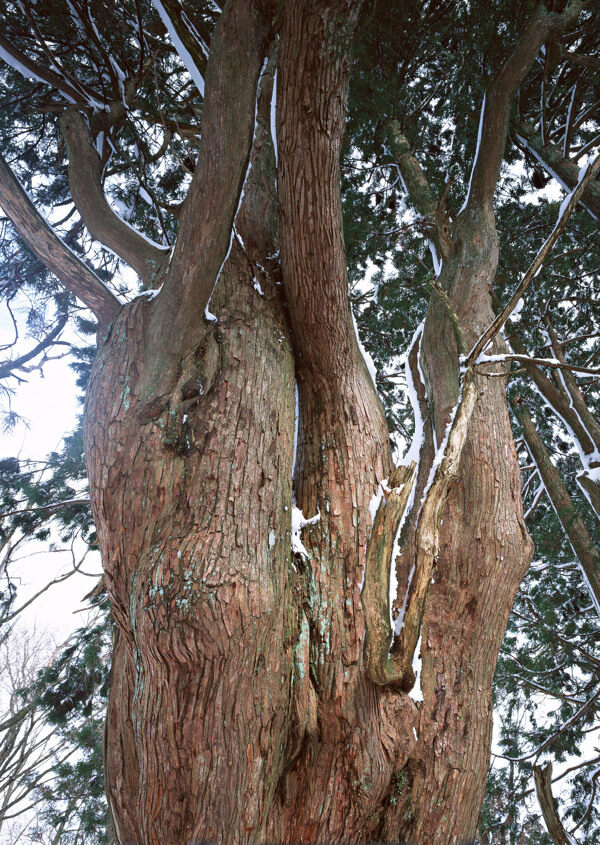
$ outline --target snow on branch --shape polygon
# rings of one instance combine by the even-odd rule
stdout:
[[[188,42],[195,43],[203,58],[207,58],[208,52],[207,46],[194,28],[187,26],[187,16],[183,17],[178,27],[175,20],[175,15],[171,16],[160,0],[152,0],[152,4],[157,11],[167,31],[180,58],[193,80],[201,96],[204,96],[204,75],[200,69],[199,64],[183,41],[179,30],[183,25],[189,35]]]
[[[365,583],[361,596],[366,625],[365,658],[369,674],[374,683],[395,685],[408,692],[415,684],[413,660],[418,644],[425,604],[439,547],[440,524],[449,493],[458,476],[458,469],[472,413],[478,399],[473,368],[463,372],[461,389],[456,407],[452,413],[445,437],[437,450],[423,496],[417,522],[415,561],[404,604],[404,611],[398,636],[396,654],[391,655],[392,632],[389,610],[390,563],[394,566],[398,547],[397,536],[407,509],[412,499],[412,490],[417,474],[416,462],[399,466],[391,475],[389,481],[390,489],[377,511],[372,533],[367,548]]]
[[[471,366],[478,360],[490,341],[501,328],[517,306],[524,292],[534,277],[538,274],[554,245],[564,230],[571,215],[578,203],[587,186],[600,170],[600,155],[598,155],[591,165],[587,165],[581,170],[578,182],[574,189],[565,198],[561,206],[557,221],[552,232],[538,252],[534,260],[503,310],[483,333],[477,341],[464,361],[466,366]]]
[[[0,154],[0,203],[19,234],[32,251],[60,281],[69,290],[81,299],[93,312],[100,322],[108,323],[118,314],[122,306],[120,302],[93,271],[63,242],[36,209],[32,201],[2,156]]]
[[[512,762],[522,762],[537,756],[549,746],[572,725],[574,724],[591,709],[600,696],[600,687],[598,687],[594,693],[583,706],[556,731],[554,732],[536,748],[529,752],[518,757],[496,754],[496,757]]]

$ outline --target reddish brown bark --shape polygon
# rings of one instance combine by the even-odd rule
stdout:
[[[91,498],[117,630],[106,740],[107,788],[118,841],[162,845],[203,840],[226,843],[406,840],[425,845],[453,845],[475,834],[490,753],[492,676],[512,599],[532,553],[521,511],[519,472],[507,413],[504,379],[476,376],[478,398],[443,515],[433,514],[440,549],[430,586],[418,575],[423,701],[417,706],[398,683],[370,679],[363,656],[365,625],[360,595],[370,531],[369,500],[393,467],[383,411],[357,343],[351,319],[342,231],[339,158],[349,77],[348,50],[361,0],[289,0],[284,6],[229,0],[212,41],[198,163],[165,286],[156,299],[138,299],[118,313],[94,363],[84,415]],[[497,248],[492,199],[504,146],[511,96],[555,18],[536,20],[488,92],[480,156],[474,169],[471,198],[451,233],[441,206],[444,267],[427,313],[421,354],[426,383],[419,389],[428,420],[413,511],[406,523],[397,571],[402,598],[415,554],[419,507],[435,452],[459,398],[459,337],[468,351],[493,319],[489,292],[496,271]],[[298,381],[300,426],[293,492],[306,517],[321,515],[303,536],[310,557],[290,554],[294,423],[294,378]],[[277,253],[274,163],[268,135],[273,21],[278,27],[277,125],[280,262]],[[415,636],[389,645],[410,659]],[[202,315],[210,294],[217,323],[207,323]],[[253,162],[240,211],[236,214],[250,154]],[[262,91],[251,150],[258,78]]]

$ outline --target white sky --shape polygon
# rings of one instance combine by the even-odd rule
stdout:
[[[13,408],[25,419],[9,432],[0,432],[0,458],[11,457],[42,459],[51,451],[59,448],[63,437],[74,429],[79,406],[77,398],[76,377],[65,360],[47,362],[42,376],[38,371],[24,375],[26,383],[20,385],[13,399]],[[38,630],[48,629],[59,640],[84,622],[85,613],[73,615],[73,611],[81,606],[81,599],[94,585],[94,579],[81,575],[74,575],[63,583],[54,586],[24,612],[22,622],[25,627],[36,625]],[[11,567],[11,572],[18,580],[18,604],[43,587],[50,578],[71,568],[71,554],[48,553],[46,543],[31,543],[29,549],[34,555],[19,560],[17,565]],[[0,343],[10,342],[12,336],[12,328],[5,308],[0,308]],[[99,572],[99,564],[88,559],[83,568],[87,571]]]

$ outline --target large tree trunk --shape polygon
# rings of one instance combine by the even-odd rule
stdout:
[[[234,238],[209,305],[219,322],[198,320],[207,298],[192,302],[197,245],[192,243],[192,205],[186,209],[190,264],[182,240],[172,263],[167,289],[155,299],[138,299],[119,314],[96,357],[87,398],[85,436],[91,495],[117,631],[106,741],[107,788],[118,842],[160,845],[206,840],[226,843],[367,841],[402,837],[424,845],[449,845],[474,836],[487,773],[491,727],[491,682],[506,620],[532,548],[522,521],[519,475],[506,408],[504,379],[477,376],[478,399],[462,454],[459,481],[451,491],[443,517],[439,555],[421,624],[423,702],[417,706],[400,683],[373,683],[362,660],[365,625],[360,595],[371,525],[368,502],[393,466],[383,411],[355,338],[349,305],[341,222],[339,157],[349,76],[347,47],[360,4],[355,0],[322,3],[287,0],[281,21],[277,91],[281,267],[272,257],[276,250],[272,155],[265,128],[270,96],[265,73],[252,161]],[[489,295],[498,257],[492,211],[460,217],[457,252],[439,279],[470,345],[492,319]],[[426,320],[422,353],[431,418],[439,444],[458,398],[458,351],[447,304],[435,294]],[[290,553],[293,492],[306,517],[321,515],[303,534],[309,558]],[[405,593],[417,519],[413,513],[405,531],[404,560],[398,567],[400,596]],[[434,453],[431,429],[419,471],[417,507]],[[295,378],[299,394],[299,435],[293,488]]]

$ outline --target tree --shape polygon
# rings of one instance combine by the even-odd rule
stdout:
[[[593,204],[599,159],[581,173],[574,162],[591,149],[597,119],[587,78],[597,44],[598,14],[590,2],[531,8],[471,3],[383,4],[363,9],[357,0],[203,3],[154,0],[154,12],[138,1],[103,10],[79,0],[57,5],[4,3],[11,37],[0,36],[11,92],[3,95],[16,132],[3,141],[4,154],[41,206],[68,204],[66,218],[48,225],[4,159],[0,163],[0,201],[18,236],[54,276],[35,266],[54,323],[39,321],[34,348],[4,365],[17,374],[58,340],[77,297],[98,320],[98,348],[87,389],[84,434],[92,506],[115,626],[105,759],[108,801],[118,842],[407,840],[445,845],[475,836],[489,762],[493,674],[511,606],[534,550],[522,514],[520,470],[506,400],[506,382],[516,359],[556,410],[580,420],[584,483],[594,504],[597,439],[582,410],[590,408],[556,339],[552,355],[530,356],[499,333],[528,287],[541,299],[539,271],[579,203]],[[371,254],[381,261],[390,245],[384,222],[394,222],[392,171],[416,210],[418,234],[430,245],[435,272],[415,270],[419,291],[430,290],[423,324],[413,329],[405,370],[415,415],[414,443],[394,469],[388,422],[353,324],[347,278],[362,271],[367,253],[348,236],[363,230],[359,213],[343,227],[340,156],[357,166],[345,179],[344,203],[363,210],[377,242]],[[498,296],[499,244],[494,204],[517,92],[521,150],[552,167],[548,144],[564,103],[564,78],[575,91],[565,125],[565,181],[571,192],[553,232],[525,245],[532,266]],[[125,305],[108,281],[120,259],[136,272],[144,292]],[[553,82],[553,102],[542,93],[541,148],[530,131],[536,63],[543,47],[542,91]],[[32,256],[17,260],[11,245],[5,295],[9,301],[30,283]],[[439,135],[438,165],[462,157],[457,188],[417,153]],[[579,557],[593,596],[598,596],[598,560],[578,525]],[[444,104],[438,84],[451,68],[461,92]],[[447,139],[469,107],[472,127],[454,149]],[[345,122],[352,56],[357,65],[349,121]],[[364,190],[377,169],[385,173],[371,201]],[[91,253],[87,232],[118,259]],[[455,61],[467,33],[474,33],[474,47]],[[62,242],[55,231],[75,217]]]

